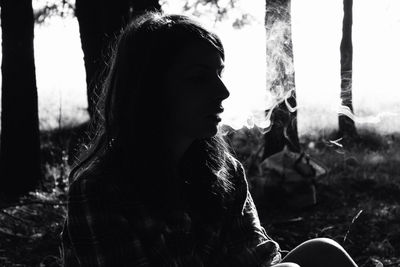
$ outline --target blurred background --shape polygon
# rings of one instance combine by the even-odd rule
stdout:
[[[300,134],[314,133],[337,128],[337,115],[340,105],[340,43],[342,36],[343,1],[330,1],[305,0],[291,2],[291,15],[294,63],[299,115],[298,125]],[[397,74],[400,62],[400,38],[398,33],[400,29],[400,3],[395,0],[383,0],[378,4],[373,0],[354,1],[353,14],[353,99],[357,125],[374,129],[382,133],[397,132],[400,128],[400,82]],[[266,110],[272,103],[266,87],[266,34],[264,22],[266,1],[235,1],[235,6],[227,11],[223,18],[216,18],[216,8],[202,0],[196,10],[185,10],[185,4],[194,5],[195,1],[176,0],[162,2],[162,9],[169,13],[184,13],[200,21],[220,36],[226,49],[226,69],[224,73],[224,80],[231,92],[230,99],[226,100],[223,122],[236,128],[246,125],[248,118]],[[65,6],[56,11],[64,14],[42,14],[35,25],[35,60],[39,105],[40,127],[46,129],[57,127],[61,115],[65,124],[82,122],[88,119],[86,94],[85,71],[80,39],[78,22],[72,10]],[[35,0],[31,3],[38,14],[45,6],[59,5],[61,1]],[[222,7],[229,8],[229,1],[219,1]],[[288,25],[280,25],[282,30]]]

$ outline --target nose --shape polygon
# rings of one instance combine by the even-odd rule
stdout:
[[[223,100],[229,97],[230,96],[230,92],[229,91],[222,80],[220,78],[218,79],[217,90],[218,98],[222,100]]]

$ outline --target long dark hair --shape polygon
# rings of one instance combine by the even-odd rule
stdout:
[[[102,93],[99,97],[96,116],[93,121],[95,128],[91,141],[84,150],[71,173],[72,180],[79,177],[84,171],[99,167],[118,170],[120,174],[112,178],[133,186],[141,196],[150,200],[167,200],[174,194],[176,182],[169,176],[170,163],[166,151],[164,136],[168,128],[164,121],[165,108],[162,100],[165,93],[162,84],[164,74],[180,51],[186,46],[196,42],[205,42],[217,50],[221,57],[224,58],[224,49],[218,37],[187,17],[180,15],[164,15],[160,13],[149,12],[129,24],[122,32],[118,38],[110,61],[108,74],[102,88]],[[180,173],[185,179],[186,184],[194,184],[193,189],[204,197],[191,195],[200,206],[206,204],[207,200],[211,202],[220,201],[223,196],[229,193],[231,187],[230,174],[235,162],[220,133],[212,137],[195,141],[184,156],[180,166]]]

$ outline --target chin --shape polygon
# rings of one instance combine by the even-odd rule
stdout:
[[[199,130],[199,134],[198,138],[208,138],[212,137],[216,135],[218,131],[218,129],[217,125],[212,125],[214,126],[210,126],[203,128],[200,132]]]
[[[193,133],[189,136],[200,139],[205,138],[209,138],[215,136],[218,132],[218,127],[219,121],[206,119],[208,120],[198,120],[198,122],[196,125],[192,125],[190,132]]]
[[[216,127],[211,131],[210,132],[207,136],[207,138],[209,138],[215,136],[218,132],[218,128]]]

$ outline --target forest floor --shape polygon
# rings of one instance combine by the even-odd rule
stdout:
[[[301,137],[302,149],[313,158],[322,163],[329,172],[325,175],[317,178],[315,182],[317,204],[299,209],[285,204],[290,196],[278,197],[275,202],[256,194],[255,199],[262,224],[267,230],[268,234],[281,245],[282,250],[289,250],[307,239],[318,237],[328,237],[334,239],[343,246],[361,267],[400,266],[400,139],[400,135],[382,135],[365,131],[360,133],[361,138],[351,145],[343,147],[328,137]],[[71,146],[71,129],[65,128],[42,133],[42,154],[44,179],[37,191],[33,192],[14,203],[0,203],[0,266],[60,266],[59,249],[61,231],[66,209],[65,196],[67,177],[70,170],[68,162],[68,150]],[[243,162],[246,169],[251,190],[254,190],[254,183],[260,176],[259,167],[262,151],[262,133],[256,129],[239,131],[231,135],[231,144],[234,148],[237,157]]]

